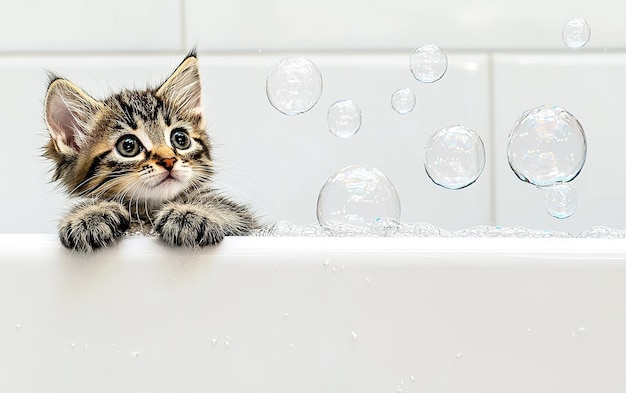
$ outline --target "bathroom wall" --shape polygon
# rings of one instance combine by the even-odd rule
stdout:
[[[626,26],[622,20],[626,5],[605,0],[589,2],[567,0],[510,2],[444,0],[434,3],[400,0],[378,1],[240,1],[160,0],[34,1],[5,2],[0,33],[0,113],[4,168],[0,199],[0,233],[53,232],[69,201],[48,180],[48,166],[38,155],[46,137],[41,107],[49,69],[74,81],[98,98],[118,88],[160,83],[192,47],[197,46],[203,74],[204,99],[219,170],[218,185],[237,198],[251,202],[267,221],[286,220],[303,225],[315,222],[316,197],[324,181],[337,170],[354,163],[377,167],[391,179],[401,196],[403,221],[424,221],[452,230],[482,224],[556,229],[577,233],[599,224],[624,229],[626,220],[623,147],[626,143],[623,119],[626,107]],[[572,183],[578,194],[578,209],[570,219],[556,220],[544,212],[542,192],[516,179],[506,160],[507,137],[516,118],[525,110],[542,104],[562,106],[574,114],[585,128],[589,148],[585,168]],[[455,192],[434,185],[423,170],[423,149],[429,135],[441,127],[460,123],[477,131],[487,148],[487,167],[476,184]],[[283,116],[268,103],[264,81],[271,66],[288,54],[304,55],[316,63],[324,77],[324,89],[320,101],[310,112],[297,116]],[[415,80],[407,67],[413,48],[432,41],[448,52],[449,70],[441,81],[426,85]],[[351,139],[339,140],[328,132],[326,118],[328,106],[344,97],[355,100],[364,114],[361,130]],[[564,24],[572,17],[584,17],[592,27],[591,41],[580,50],[567,49],[560,36]],[[407,115],[398,115],[390,106],[390,94],[401,87],[411,87],[417,98],[417,108]]]

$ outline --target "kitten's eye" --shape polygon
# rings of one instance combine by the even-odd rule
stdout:
[[[189,136],[186,131],[180,128],[175,128],[172,132],[170,137],[172,146],[177,149],[183,150],[189,148],[191,144],[191,140]]]
[[[127,157],[132,157],[136,156],[143,150],[143,146],[141,144],[134,135],[125,135],[120,138],[116,144],[116,149],[122,156]]]

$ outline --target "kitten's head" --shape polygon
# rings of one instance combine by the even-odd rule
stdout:
[[[67,80],[60,78],[53,78],[48,88],[44,104],[45,119],[51,138],[45,149],[44,155],[55,162],[53,180],[60,180],[69,194],[106,199],[165,201],[192,187],[198,187],[208,180],[212,172],[210,146],[201,109],[201,87],[198,63],[195,52],[191,52],[164,83],[156,89],[136,90],[125,90],[103,100],[96,100]]]

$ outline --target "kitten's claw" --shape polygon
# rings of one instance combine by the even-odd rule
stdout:
[[[81,252],[88,253],[100,248],[108,246],[116,242],[130,226],[130,216],[123,206],[115,202],[101,202],[99,203],[87,203],[76,206],[64,219],[60,225],[59,234],[61,242],[66,248]]]
[[[157,234],[168,244],[172,246],[195,247],[200,247],[217,244],[228,234],[214,222],[210,218],[205,211],[198,207],[191,205],[184,205],[170,204],[159,212],[154,223],[154,228]]]

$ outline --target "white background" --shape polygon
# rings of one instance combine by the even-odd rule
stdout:
[[[48,182],[47,165],[38,155],[46,140],[42,103],[49,69],[65,76],[99,99],[119,88],[161,83],[192,47],[198,47],[203,76],[204,101],[221,173],[217,183],[236,197],[252,203],[266,221],[285,220],[301,224],[314,223],[317,194],[324,181],[337,170],[354,163],[378,167],[397,186],[402,204],[402,221],[426,221],[450,230],[484,224],[565,230],[575,234],[597,224],[623,229],[626,216],[623,174],[624,118],[626,101],[626,26],[623,22],[624,6],[610,1],[451,1],[427,2],[403,1],[241,1],[226,2],[191,0],[125,1],[4,1],[0,31],[0,111],[3,163],[0,203],[0,233],[53,233],[69,202]],[[515,178],[506,161],[506,141],[512,125],[522,111],[542,104],[562,106],[575,115],[585,128],[589,146],[587,162],[580,176],[572,184],[578,192],[579,208],[572,218],[557,221],[545,212],[541,192]],[[469,188],[453,192],[432,184],[422,166],[423,147],[429,135],[441,127],[460,123],[476,130],[487,148],[487,167],[479,180]],[[305,114],[288,118],[269,105],[265,93],[265,79],[270,67],[284,56],[305,55],[317,64],[324,77],[324,90],[317,106]],[[407,65],[413,48],[432,41],[448,51],[449,70],[442,80],[427,86],[413,79]],[[327,131],[326,114],[331,103],[348,97],[363,110],[363,127],[353,139],[339,140]],[[562,43],[561,30],[571,17],[584,17],[593,28],[590,43],[581,50],[570,50]],[[401,116],[390,108],[390,95],[401,87],[411,87],[417,98],[416,110]]]

